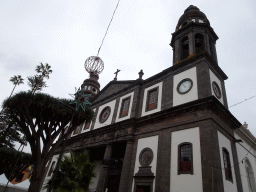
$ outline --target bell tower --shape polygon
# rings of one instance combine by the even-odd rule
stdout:
[[[179,78],[187,77],[186,82],[185,80],[176,85],[180,90],[174,97],[174,106],[180,104],[190,101],[204,98],[214,96],[227,108],[228,108],[224,81],[228,78],[219,66],[218,63],[215,45],[218,38],[205,14],[198,8],[196,6],[190,5],[184,12],[178,22],[174,33],[172,33],[172,39],[170,44],[173,49],[173,69],[177,70],[176,74],[180,73],[180,75],[174,75],[174,83],[179,83]],[[182,83],[188,84],[192,88],[193,83],[195,83],[194,90],[189,91],[182,93]],[[174,94],[178,91],[174,90]],[[183,72],[183,76],[181,72]]]
[[[205,14],[199,10],[196,6],[190,5],[184,12],[184,13],[180,18],[176,27],[175,31],[172,35],[172,39],[170,44],[173,49],[173,64],[175,65],[184,60],[191,57],[207,52],[217,65],[218,64],[217,60],[217,56],[215,46],[216,41],[218,37],[210,25],[210,23]]]

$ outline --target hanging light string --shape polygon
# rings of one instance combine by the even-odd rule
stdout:
[[[230,108],[237,105],[249,100],[255,97],[256,97],[256,95],[255,95],[251,97],[247,99],[246,99],[243,101],[242,101],[230,106],[229,108]]]
[[[98,50],[97,56],[98,56],[101,48],[103,44],[104,40],[106,36],[111,23],[113,19],[115,13],[119,4],[120,0],[118,0],[118,2],[114,11],[112,17],[108,26],[105,34],[102,41],[100,46]]]

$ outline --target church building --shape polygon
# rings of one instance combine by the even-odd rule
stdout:
[[[99,74],[101,72],[87,66],[89,70],[90,77],[83,82],[81,88],[92,94],[90,100],[91,106],[95,113],[94,121],[84,123],[75,130],[67,141],[65,151],[81,152],[86,151],[90,154],[91,159],[97,162],[97,166],[95,170],[96,176],[90,186],[90,192],[239,192],[256,192],[255,178],[256,168],[256,139],[247,128],[247,124],[242,125],[229,111],[225,87],[225,81],[228,77],[221,68],[222,63],[218,63],[215,45],[218,38],[205,14],[191,4],[180,18],[172,37],[170,44],[173,50],[173,65],[159,73],[147,79],[143,79],[143,71],[141,70],[136,80],[118,81],[117,76],[100,91]],[[60,150],[57,150],[46,170],[44,184],[51,178],[53,169],[56,163]],[[100,62],[100,57],[92,57],[93,62]]]

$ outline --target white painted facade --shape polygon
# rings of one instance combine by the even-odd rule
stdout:
[[[153,152],[153,160],[149,166],[151,166],[151,170],[154,174],[155,177],[156,175],[156,168],[157,160],[158,142],[158,135],[155,136],[147,137],[139,139],[138,140],[137,150],[136,155],[135,166],[134,171],[134,175],[139,171],[139,167],[141,166],[139,162],[139,156],[141,152],[144,148],[150,148]],[[155,180],[154,178],[153,185],[153,190],[151,191],[154,191],[155,187]],[[134,191],[134,178],[133,180],[132,191]]]
[[[113,117],[116,101],[117,100],[114,100],[101,106],[99,108],[95,122],[94,127],[91,129],[97,129],[111,124],[111,122]],[[108,106],[111,108],[111,112],[108,118],[104,123],[100,123],[99,120],[99,116],[104,108],[107,107]]]
[[[174,75],[173,80],[173,106],[175,106],[183,104],[198,99],[198,93],[197,80],[197,76],[196,67],[194,67],[178,74]],[[188,93],[184,94],[179,94],[177,90],[177,85],[178,87],[179,82],[187,78],[188,78],[192,80],[193,82],[193,86],[191,90]]]
[[[223,94],[221,82],[217,76],[209,69],[210,75],[211,89],[212,95],[214,95],[223,105],[224,103],[223,98]],[[215,96],[212,84],[213,82],[214,80],[218,85],[221,91],[221,98],[220,99]]]
[[[133,91],[132,93],[130,93],[121,97],[119,102],[117,115],[116,118],[116,122],[119,122],[130,118],[131,114],[132,105],[133,101],[134,93]],[[124,117],[119,118],[121,117],[119,116],[122,105],[123,98],[124,99],[128,97],[131,97],[130,100],[128,115]]]
[[[236,139],[241,139],[243,142],[236,143],[237,153],[239,165],[240,171],[241,177],[243,189],[243,192],[255,192],[256,190],[255,186],[256,180],[255,182],[256,175],[255,176],[256,170],[256,158],[254,157],[256,152],[254,148],[252,148],[250,147],[254,144],[248,144],[249,142],[244,139],[240,136],[239,135],[240,131],[234,134],[234,135]],[[248,178],[248,172],[247,174],[246,167],[246,161],[250,161],[249,162],[251,165],[252,172],[249,176],[251,178]],[[255,183],[252,185],[250,185],[249,179],[251,179]],[[244,133],[244,131],[242,130],[241,131]],[[244,129],[242,128],[241,128],[240,129]]]
[[[227,192],[237,192],[237,186],[235,173],[234,166],[233,156],[231,147],[231,143],[230,140],[219,131],[218,132],[219,149],[221,161],[222,176],[223,178],[224,191]],[[226,148],[229,153],[231,169],[232,171],[232,177],[233,181],[226,180],[225,173],[224,165],[223,154],[223,148]]]
[[[43,183],[41,192],[47,192],[47,189],[43,189],[43,188],[48,182],[52,176],[53,174],[50,176],[48,176],[48,174],[52,165],[53,162],[55,162],[55,166],[53,167],[53,171],[54,170],[57,163],[57,162],[59,155],[54,155],[49,165],[46,175],[45,179]]]
[[[102,161],[98,160],[97,162],[96,160],[97,165],[95,169],[94,170],[95,175],[96,173],[96,178],[95,176],[92,180],[92,182],[89,186],[89,190],[92,192],[96,191],[96,189],[99,177],[100,171],[100,169],[102,165]]]
[[[172,132],[171,147],[171,164],[170,191],[173,192],[187,192],[185,191],[194,192],[203,192],[202,179],[201,157],[200,138],[199,127],[195,127],[197,128],[192,128],[178,131]],[[192,143],[193,165],[193,174],[182,174],[178,175],[178,145],[182,143],[187,142]]]
[[[162,94],[162,85],[163,83],[161,82],[159,83],[158,83],[145,89],[144,90],[143,103],[142,107],[142,111],[141,116],[145,116],[148,115],[161,111]],[[157,88],[158,86],[158,99],[157,108],[149,111],[146,111],[147,95],[148,91],[152,89]]]
[[[59,155],[54,155],[49,165],[46,175],[45,179],[42,186],[41,192],[47,192],[47,189],[43,189],[44,186],[46,185],[53,175],[53,172],[50,177],[49,175],[48,177],[48,174],[50,170],[52,163],[55,162],[55,164],[53,168],[53,170],[54,170],[58,160]],[[65,156],[69,157],[70,155],[70,153],[65,153],[63,157],[62,158],[63,160],[64,156]]]

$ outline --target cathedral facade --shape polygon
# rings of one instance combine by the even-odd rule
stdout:
[[[95,119],[90,122],[86,122],[76,129],[68,140],[64,151],[72,151],[76,152],[87,151],[93,160],[97,162],[97,166],[95,170],[96,176],[90,186],[90,191],[103,192],[219,192],[255,192],[256,155],[255,138],[247,128],[246,124],[242,125],[231,113],[228,108],[224,81],[228,78],[221,68],[218,63],[215,45],[218,38],[205,14],[196,7],[191,5],[184,12],[180,18],[170,44],[173,49],[173,66],[143,81],[143,71],[139,72],[138,80],[119,81],[115,78],[100,91],[99,77],[98,73],[90,72],[90,78],[85,80],[81,87],[91,94],[92,109],[95,113]],[[51,178],[53,169],[60,151],[56,151],[46,171],[44,184]]]

